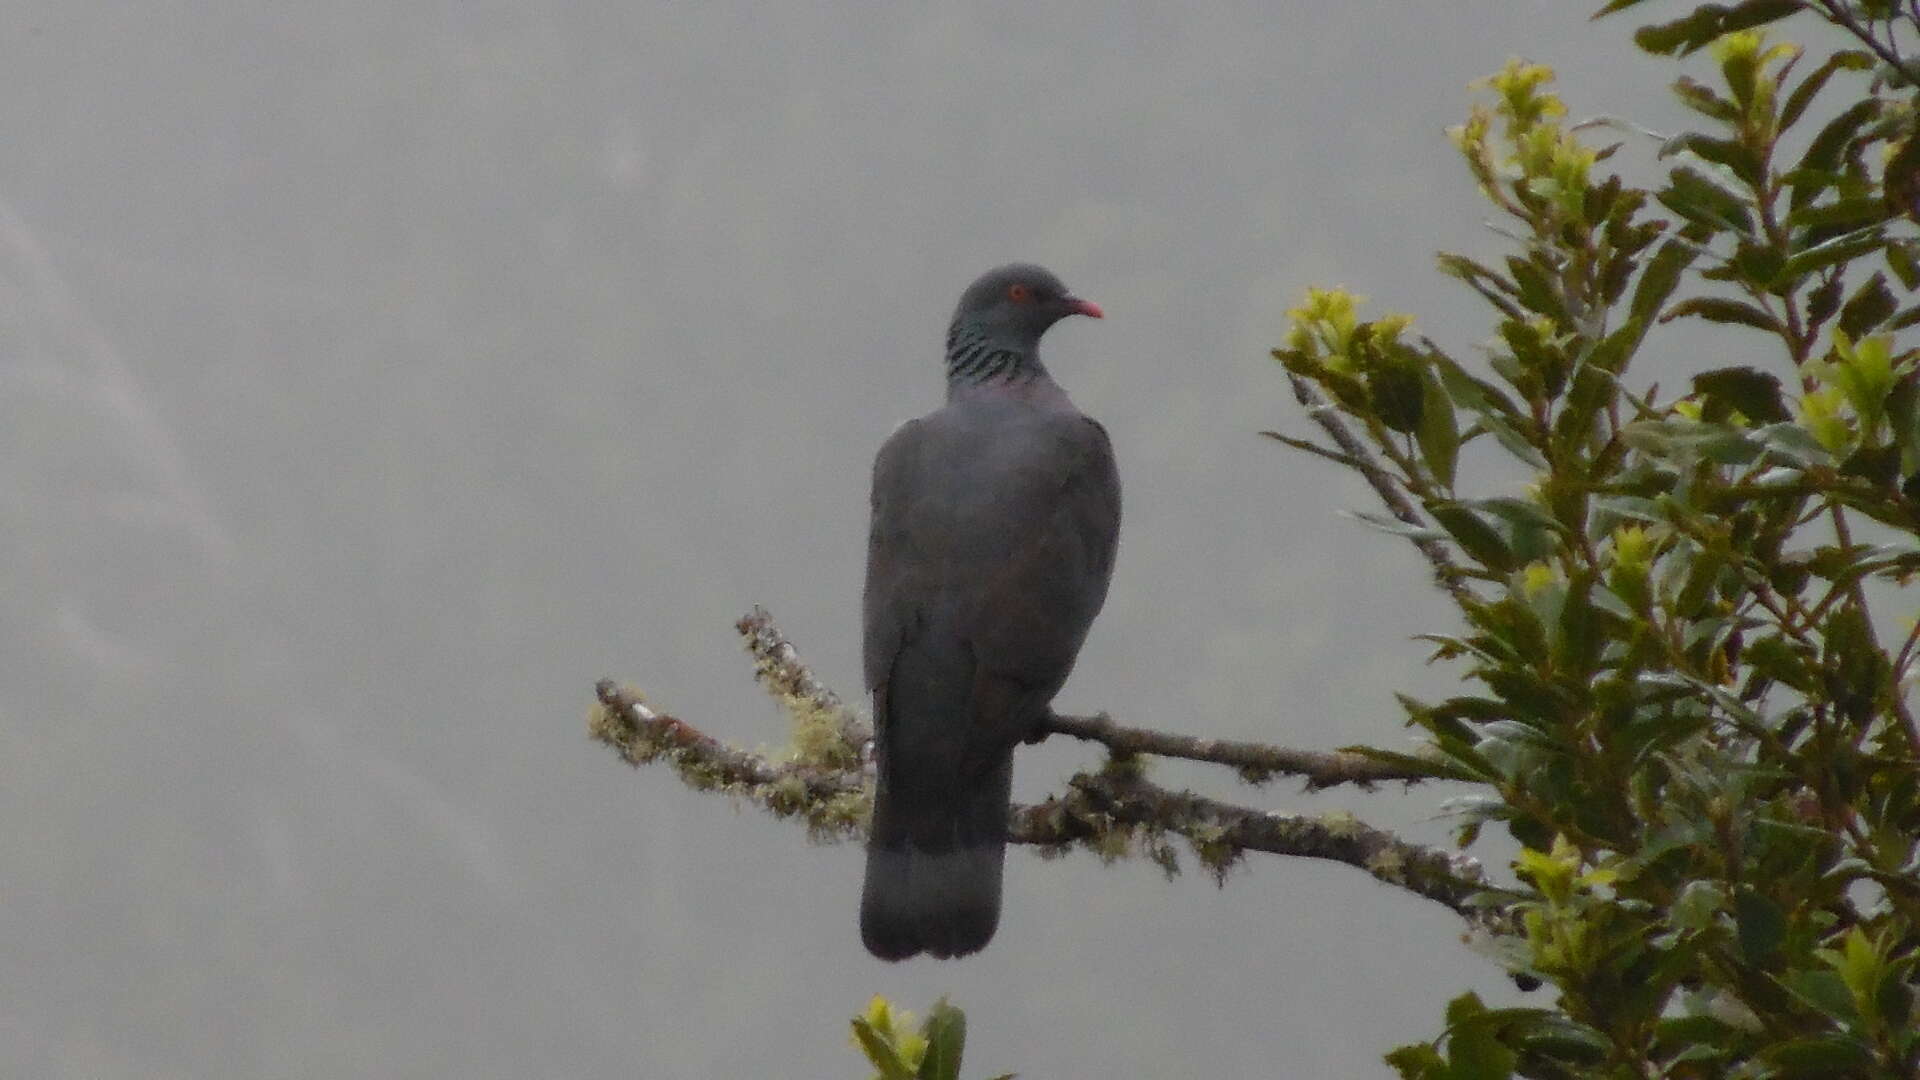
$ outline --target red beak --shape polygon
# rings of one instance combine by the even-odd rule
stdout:
[[[1104,313],[1099,305],[1091,301],[1081,299],[1076,297],[1068,296],[1064,301],[1066,307],[1070,312],[1098,319],[1104,318]]]

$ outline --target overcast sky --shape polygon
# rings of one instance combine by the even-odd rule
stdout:
[[[1451,626],[1414,553],[1338,514],[1367,502],[1358,484],[1255,433],[1308,430],[1268,353],[1308,284],[1348,284],[1467,355],[1489,329],[1472,297],[1433,272],[1434,250],[1500,251],[1444,130],[1466,111],[1470,82],[1517,54],[1557,66],[1573,110],[1672,128],[1663,70],[1627,45],[1631,21],[1585,22],[1594,0],[1150,6],[572,2],[107,4],[0,3],[0,502],[6,517],[0,632],[0,1074],[61,1079],[860,1076],[845,1023],[877,991],[919,1010],[944,992],[969,1012],[968,1075],[1375,1077],[1383,1050],[1439,1032],[1445,999],[1464,989],[1516,1000],[1501,972],[1460,945],[1454,917],[1340,866],[1257,858],[1218,891],[1204,876],[1012,852],[1000,935],[974,959],[883,966],[855,933],[861,854],[622,764],[583,732],[594,679],[631,680],[663,707],[749,746],[781,743],[781,718],[754,686],[730,623],[753,604],[768,606],[824,679],[855,698],[868,463],[895,424],[938,405],[945,317],[976,273],[1013,258],[1043,262],[1109,317],[1061,325],[1045,343],[1055,377],[1113,432],[1127,512],[1113,593],[1059,705],[1172,729],[1317,747],[1406,743],[1391,692],[1445,693],[1412,633]],[[1444,789],[1317,795],[1169,765],[1156,776],[1276,810],[1348,809],[1436,843]],[[1037,799],[1097,754],[1053,744],[1020,753],[1017,792]]]

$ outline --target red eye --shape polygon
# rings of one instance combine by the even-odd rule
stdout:
[[[1015,283],[1008,288],[1007,294],[1010,299],[1017,303],[1029,303],[1033,297],[1031,289],[1023,283]]]

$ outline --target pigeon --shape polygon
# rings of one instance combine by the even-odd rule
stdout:
[[[879,451],[873,469],[869,550],[863,603],[865,683],[872,697],[877,778],[861,906],[861,940],[874,957],[896,962],[922,953],[948,959],[978,952],[992,939],[999,921],[1014,746],[1037,736],[1109,591],[1121,513],[1119,480],[1107,431],[1076,408],[1039,360],[1038,341],[1054,323],[1072,314],[1103,318],[1100,306],[1072,295],[1052,273],[1031,264],[1012,264],[987,272],[964,291],[947,332],[945,407],[900,426]]]

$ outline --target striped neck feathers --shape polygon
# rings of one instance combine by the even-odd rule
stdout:
[[[1049,377],[1033,346],[1010,345],[972,326],[956,323],[949,329],[946,354],[946,370],[950,390],[965,386],[979,386],[997,383],[1016,384]]]

